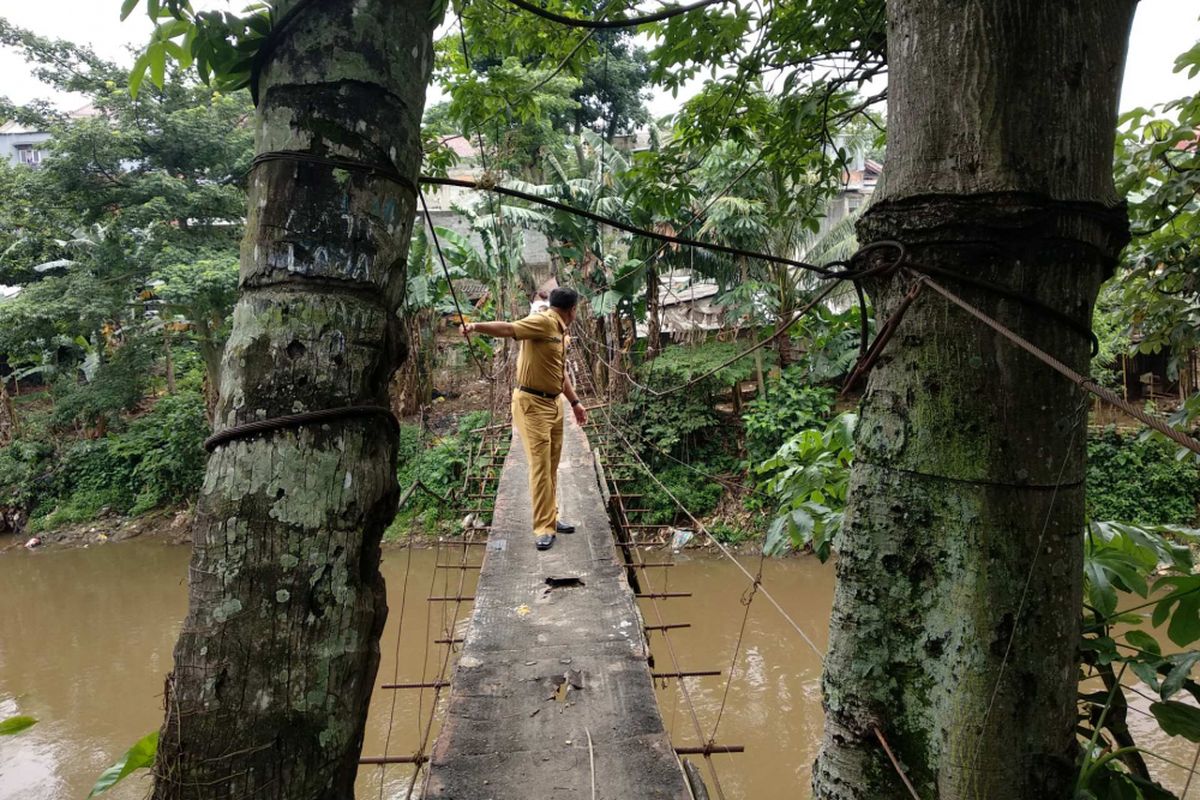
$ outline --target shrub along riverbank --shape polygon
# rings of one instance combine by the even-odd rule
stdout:
[[[626,403],[595,415],[598,423],[618,425],[664,486],[633,470],[630,491],[644,495],[645,522],[693,527],[670,495],[674,495],[722,540],[737,543],[769,539],[778,553],[811,541],[824,548],[839,524],[851,451],[847,439],[850,416],[838,416],[833,389],[814,385],[803,363],[768,379],[767,396],[747,403],[739,415],[718,397],[731,384],[749,377],[750,367],[735,365],[689,390],[649,399],[633,394]],[[137,516],[149,511],[188,507],[196,500],[206,459],[201,444],[208,432],[201,370],[184,371],[171,394],[150,382],[151,396],[112,399],[100,416],[79,411],[98,388],[57,385],[40,394],[18,398],[19,433],[10,446],[0,447],[0,515],[15,532],[36,533],[109,515]],[[1193,525],[1200,500],[1200,472],[1192,459],[1177,459],[1175,447],[1135,431],[1093,427],[1089,434],[1088,507],[1090,519],[1152,525]],[[438,412],[435,405],[424,420],[400,426],[398,480],[407,497],[386,537],[393,540],[412,534],[452,535],[461,529],[460,503],[451,499],[463,486],[468,457],[488,419],[487,411]],[[662,388],[695,378],[721,359],[723,350],[677,347],[663,354],[645,380]]]

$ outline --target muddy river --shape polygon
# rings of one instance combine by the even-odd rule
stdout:
[[[171,665],[173,645],[186,607],[187,548],[148,539],[78,548],[28,552],[12,546],[0,552],[0,719],[17,713],[35,716],[40,723],[19,735],[0,738],[0,800],[84,800],[97,776],[135,741],[160,724],[163,678]],[[692,598],[661,600],[662,622],[692,624],[670,633],[682,670],[722,670],[726,675],[685,679],[706,739],[717,725],[717,743],[745,746],[746,753],[714,757],[728,799],[785,800],[807,797],[810,771],[821,729],[818,657],[760,596],[744,615],[745,577],[723,558],[683,554],[671,570],[658,570],[652,586],[675,591],[693,591]],[[427,643],[456,629],[447,603],[426,604],[430,592],[453,594],[458,574],[434,569],[436,550],[386,550],[384,566],[392,612],[385,635],[379,682],[414,682],[436,678],[443,649]],[[805,558],[766,562],[764,583],[818,646],[824,649],[833,585],[833,567]],[[433,698],[430,691],[378,691],[373,695],[364,755],[411,754],[417,749]],[[360,771],[359,798],[405,798],[411,766],[365,767]],[[697,743],[696,727],[674,680],[658,690],[663,713],[677,746]],[[1141,744],[1183,763],[1192,764],[1194,745],[1159,735],[1148,718],[1136,712],[1130,715]],[[1155,761],[1158,777],[1177,793],[1183,787],[1185,770]],[[140,779],[107,793],[114,800],[143,798],[148,784]],[[658,634],[652,634],[658,670],[671,670],[671,659]],[[731,683],[725,678],[746,617]],[[654,608],[643,600],[648,625],[660,622]],[[1200,800],[1200,779],[1196,780],[1187,797]],[[1133,697],[1135,709],[1145,710],[1150,701]]]

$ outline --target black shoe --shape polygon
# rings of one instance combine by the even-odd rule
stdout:
[[[535,548],[540,551],[549,550],[552,546],[555,539],[554,535],[548,534],[543,534],[535,539]]]
[[[574,533],[576,529],[575,525],[559,521],[556,524],[556,532],[558,533],[567,534]]]

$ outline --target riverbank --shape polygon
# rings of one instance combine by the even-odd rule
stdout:
[[[190,544],[192,509],[166,509],[131,517],[107,513],[85,523],[68,524],[33,534],[0,534],[0,552],[26,546],[32,540],[36,540],[35,548],[78,548],[130,540],[135,538],[158,539],[170,544]],[[462,540],[461,534],[437,535],[413,534],[383,540],[382,546],[385,550],[426,549]],[[762,542],[760,538],[721,543],[732,553],[743,556],[757,555],[761,552]],[[692,553],[718,553],[719,549],[700,534],[695,534],[679,549]],[[662,549],[670,549],[670,541],[663,541]]]
[[[36,542],[33,547],[75,548],[121,541],[142,537],[162,539],[171,544],[184,544],[190,542],[190,525],[192,513],[190,509],[162,509],[135,516],[127,516],[115,514],[102,514],[87,522],[66,524],[34,533],[13,533],[0,538],[0,553],[8,549],[27,546],[32,542]]]

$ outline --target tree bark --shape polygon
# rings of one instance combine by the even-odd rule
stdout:
[[[393,376],[390,390],[391,406],[394,414],[401,418],[417,413],[422,406],[430,402],[432,398],[434,361],[436,353],[436,334],[434,328],[434,312],[429,309],[423,309],[405,320],[407,358]]]
[[[7,378],[0,376],[0,446],[7,446],[11,443],[16,432],[16,422],[13,406],[7,390]]]
[[[221,446],[210,457],[194,524],[188,612],[165,689],[166,716],[160,738],[153,797],[159,800],[253,798],[343,800],[352,796],[386,611],[378,541],[397,504],[393,429],[380,417],[356,417],[238,439]],[[414,190],[382,173],[287,158],[262,162],[250,176],[248,222],[240,262],[240,294],[222,364],[216,430],[288,414],[358,405],[387,405],[387,382],[404,352],[396,313],[405,287],[405,259],[415,212]],[[393,167],[415,185],[421,158],[419,128],[433,55],[429,3],[386,0],[325,0],[307,4],[286,29],[261,77],[256,124],[256,151],[297,151]],[[295,3],[281,1],[274,8],[283,17]]]
[[[913,305],[869,379],[863,403],[844,530],[839,539],[836,594],[823,681],[826,727],[813,778],[814,797],[825,800],[910,797],[873,734],[883,732],[923,800],[1069,798],[1075,772],[1075,700],[1082,583],[1086,394],[927,288]],[[1134,0],[1063,1],[889,0],[889,145],[880,197],[858,226],[861,243],[892,239],[906,243],[909,260],[1002,284],[1088,323],[1098,289],[1128,237],[1126,215],[1112,184],[1111,167],[1118,92]],[[1089,342],[1078,330],[1023,304],[945,278],[948,288],[1082,373],[1088,370]],[[899,272],[870,286],[879,320],[887,320],[910,285]],[[880,262],[896,254],[880,249]]]
[[[214,325],[203,319],[195,323],[198,347],[205,369],[204,391],[205,397],[206,414],[210,425],[215,419],[220,382],[222,349],[215,340]]]
[[[646,361],[651,361],[661,352],[661,314],[659,300],[659,280],[657,268],[647,263],[646,278],[646,308],[647,334]]]
[[[176,392],[176,378],[169,331],[165,323],[163,329],[163,344],[165,367],[165,376],[167,393],[173,396]]]

